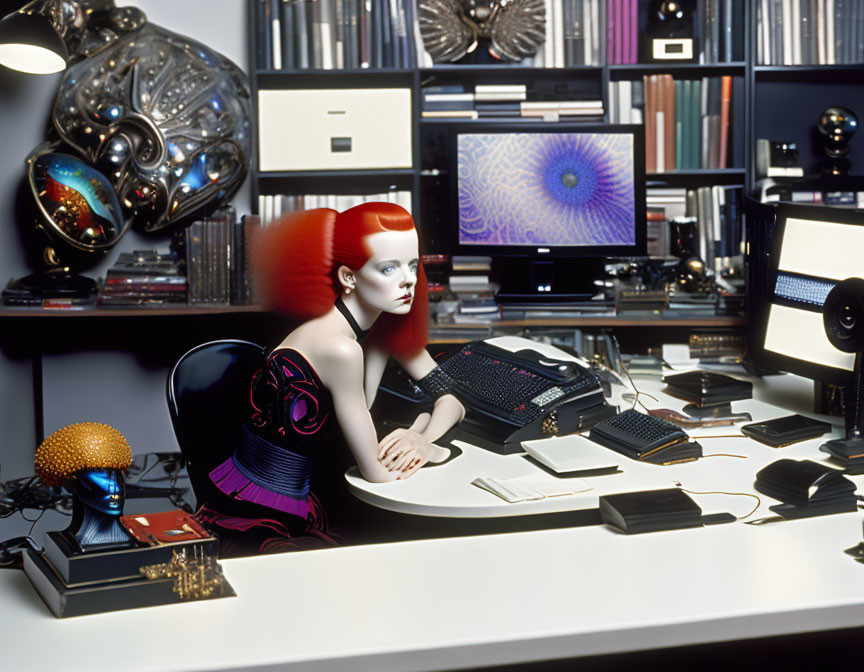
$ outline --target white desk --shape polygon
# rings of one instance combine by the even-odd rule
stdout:
[[[316,670],[337,671],[439,670],[602,654],[864,626],[864,567],[842,552],[862,539],[861,514],[851,513],[758,526],[739,523],[626,537],[602,526],[364,546],[225,561],[224,568],[239,597],[62,620],[54,619],[20,570],[0,570],[0,644],[4,670],[79,672],[109,665],[112,670],[183,672],[195,670]],[[697,497],[708,512],[725,508],[741,512],[750,500],[725,497],[713,504]],[[800,445],[768,454],[815,457],[813,447]],[[753,475],[757,459],[731,461]],[[691,488],[712,484],[695,478]]]
[[[510,503],[470,483],[477,477],[507,478],[546,473],[519,454],[501,455],[461,442],[463,454],[446,464],[421,470],[409,479],[388,483],[372,483],[361,477],[355,466],[345,476],[352,493],[362,501],[387,510],[416,515],[457,518],[509,517],[582,510],[598,508],[598,496],[612,493],[673,487],[676,481],[688,490],[754,493],[753,484],[756,472],[774,460],[786,457],[826,462],[828,456],[818,448],[828,437],[822,437],[777,450],[745,437],[734,439],[704,437],[740,434],[740,423],[736,426],[686,430],[701,443],[705,455],[724,453],[743,455],[746,459],[731,457],[707,457],[683,464],[664,466],[642,463],[610,453],[620,460],[621,473],[585,478],[593,489],[583,493],[518,503]],[[770,398],[773,391],[799,411],[812,415],[812,382],[791,375],[758,381],[756,397]],[[741,516],[750,510],[756,502],[744,497],[693,495],[707,513],[727,510]],[[656,379],[636,379],[637,388],[657,398],[656,402],[645,396],[639,397],[649,408],[660,407],[681,409],[684,402],[661,392],[665,385]],[[733,402],[735,412],[749,411],[755,421],[788,415],[791,411],[757,399]],[[772,515],[766,507],[777,502],[763,496],[764,505],[756,515]],[[843,429],[840,418],[826,418],[835,423],[835,435],[840,436]],[[854,479],[864,486],[864,475]]]
[[[436,670],[667,647],[864,625],[864,567],[841,551],[861,539],[861,515],[845,514],[758,527],[739,524],[630,536],[619,535],[602,526],[314,551],[223,562],[225,570],[239,597],[62,620],[54,619],[20,571],[0,570],[0,591],[3,599],[0,638],[4,669],[20,672],[55,670],[89,672],[102,664],[116,670],[183,672],[193,670],[312,670],[341,671]]]

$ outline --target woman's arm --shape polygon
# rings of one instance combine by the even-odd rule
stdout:
[[[431,416],[425,428],[420,431],[427,440],[431,442],[437,440],[451,428],[464,419],[465,409],[455,396],[447,394],[438,398],[435,402]],[[398,361],[414,380],[421,380],[438,365],[428,352],[424,349],[414,357]]]
[[[378,447],[377,435],[368,409],[364,389],[364,354],[360,346],[355,342],[341,339],[322,345],[327,355],[316,358],[316,370],[322,382],[330,392],[336,417],[345,439],[363,477],[372,482],[382,482],[396,480],[401,475],[385,468],[377,459]]]
[[[426,413],[420,415],[409,429],[398,429],[393,431],[379,443],[378,458],[388,470],[402,472],[402,477],[406,478],[414,473],[428,461],[435,462],[444,461],[449,455],[449,451],[431,444],[463,419],[465,414],[464,406],[452,395],[447,394],[436,400],[431,415]],[[431,356],[424,350],[416,356],[399,362],[416,381],[424,377],[437,366]]]
[[[367,407],[370,408],[374,402],[389,356],[386,352],[374,346],[370,346],[364,349],[365,354],[364,375],[364,386],[367,403]]]

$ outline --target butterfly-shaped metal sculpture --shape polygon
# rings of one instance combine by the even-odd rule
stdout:
[[[546,39],[546,16],[544,0],[419,0],[419,25],[425,48],[435,62],[456,61],[475,50],[480,42],[490,42],[488,49],[493,57],[510,61],[517,61],[534,55]]]

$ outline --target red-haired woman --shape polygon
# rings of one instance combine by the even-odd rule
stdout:
[[[432,443],[465,416],[462,404],[446,392],[437,398],[432,414],[422,413],[409,429],[397,429],[379,442],[369,412],[388,358],[392,355],[416,381],[426,378],[436,365],[426,350],[428,310],[425,276],[418,256],[418,236],[411,216],[402,207],[388,203],[366,203],[340,213],[326,209],[296,213],[261,231],[255,246],[253,261],[263,304],[269,308],[302,323],[275,347],[252,383],[250,414],[242,442],[233,457],[211,471],[210,480],[224,494],[307,520],[320,529],[323,513],[308,488],[315,461],[325,460],[323,438],[334,415],[362,476],[374,482],[409,478],[426,463],[445,461],[450,452]]]

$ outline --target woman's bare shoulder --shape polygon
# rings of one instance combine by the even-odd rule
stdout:
[[[313,367],[321,380],[328,387],[333,383],[349,379],[357,375],[362,379],[364,353],[360,344],[356,341],[338,332],[326,329],[309,328],[304,324],[289,335],[279,346],[294,349],[302,354]]]

